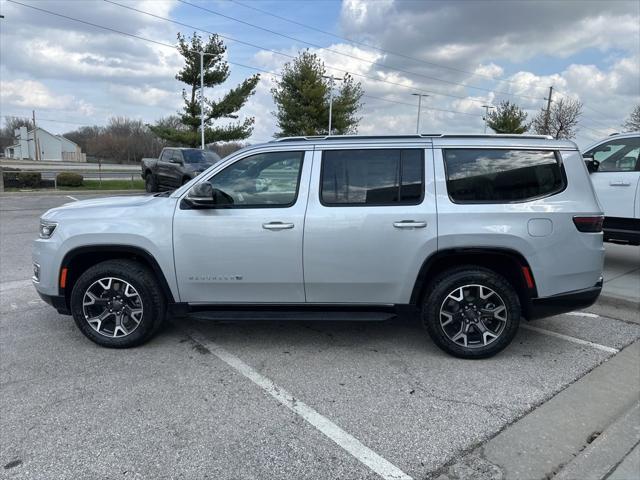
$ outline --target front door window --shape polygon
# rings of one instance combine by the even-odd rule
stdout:
[[[304,153],[299,151],[286,151],[284,152],[272,152],[253,155],[238,161],[217,174],[209,180],[213,187],[226,199],[225,203],[227,208],[235,208],[267,207],[274,208],[291,206],[296,202]]]

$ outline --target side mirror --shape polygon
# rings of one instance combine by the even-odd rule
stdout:
[[[214,197],[214,190],[210,182],[201,182],[192,187],[187,195],[184,199],[185,203],[190,207],[195,209],[212,208],[216,205]]]
[[[179,165],[183,165],[185,163],[180,159],[176,158],[172,158],[170,161],[170,163],[179,164]]]
[[[589,173],[593,173],[598,171],[599,166],[600,162],[594,159],[593,154],[584,154],[583,157],[586,166]]]

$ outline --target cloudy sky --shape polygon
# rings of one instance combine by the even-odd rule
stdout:
[[[256,71],[276,72],[302,49],[308,48],[324,58],[328,72],[340,76],[348,71],[363,84],[365,92],[360,134],[414,133],[417,108],[415,92],[430,95],[423,100],[422,132],[482,133],[482,105],[511,99],[533,115],[545,104],[549,86],[555,88],[554,98],[578,97],[585,105],[577,141],[582,146],[618,130],[634,104],[640,103],[640,1],[537,1],[291,0],[47,0],[0,0],[0,83],[0,115],[29,115],[34,108],[42,126],[58,134],[88,124],[104,124],[110,116],[125,115],[151,123],[163,116],[175,113],[181,107],[181,84],[173,78],[183,62],[175,49],[160,44],[175,44],[176,32],[219,33],[226,42],[232,74],[226,85],[206,93],[214,97]],[[270,91],[275,77],[263,73],[257,92],[240,114],[257,118],[252,142],[270,140],[276,128]],[[135,35],[151,41],[129,37],[97,26]]]

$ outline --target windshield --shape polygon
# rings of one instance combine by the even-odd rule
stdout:
[[[186,149],[182,151],[185,163],[193,164],[194,163],[202,163],[213,164],[219,161],[220,157],[214,152],[210,151],[205,151],[197,149]]]

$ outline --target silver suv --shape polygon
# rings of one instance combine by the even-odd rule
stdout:
[[[82,201],[49,210],[41,219],[40,238],[34,241],[34,285],[41,296],[61,313],[72,315],[78,327],[90,340],[107,347],[133,347],[151,338],[168,314],[178,316],[196,312],[209,318],[326,319],[389,319],[401,312],[415,312],[436,344],[450,354],[468,358],[489,357],[506,347],[515,336],[521,317],[532,319],[592,305],[601,291],[603,255],[602,214],[581,155],[574,143],[530,136],[410,135],[390,137],[315,137],[287,138],[237,151],[173,193]]]

